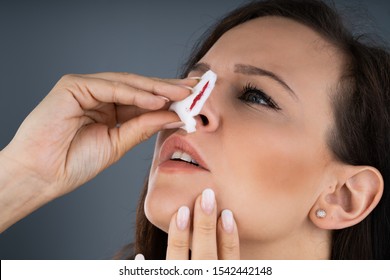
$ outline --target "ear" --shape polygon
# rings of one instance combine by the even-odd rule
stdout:
[[[333,186],[328,187],[322,192],[311,210],[309,215],[311,220],[317,227],[325,229],[340,229],[352,226],[360,222],[369,215],[379,202],[382,196],[384,185],[382,176],[378,170],[369,166],[347,166],[338,182]]]

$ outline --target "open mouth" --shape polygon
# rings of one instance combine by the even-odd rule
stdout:
[[[188,140],[183,137],[176,134],[173,134],[166,139],[162,145],[159,156],[159,161],[158,165],[164,170],[168,172],[184,172],[205,171],[210,172],[209,168],[196,149]]]
[[[186,163],[191,164],[195,166],[200,167],[200,166],[197,161],[193,159],[190,155],[182,151],[175,151],[172,155],[170,159],[170,160],[177,161],[181,161]]]

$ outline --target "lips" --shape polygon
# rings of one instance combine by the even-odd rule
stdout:
[[[160,165],[176,161],[178,163],[183,163],[182,166],[187,168],[189,167],[196,168],[196,169],[209,171],[208,167],[200,155],[190,142],[180,136],[176,135],[172,135],[166,139],[161,148],[159,159],[160,159],[159,164]]]

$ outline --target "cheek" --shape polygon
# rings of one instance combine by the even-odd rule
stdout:
[[[163,188],[159,186],[159,183],[162,184],[165,182],[158,182],[157,185],[149,182],[147,196],[146,196],[144,208],[146,216],[150,222],[162,230],[167,232],[170,219],[180,206],[179,205],[183,199],[180,197],[178,197],[178,193],[171,191],[171,188]]]
[[[170,188],[162,188],[161,185],[169,183],[169,180],[159,178],[156,174],[157,163],[158,153],[163,142],[167,137],[166,133],[160,132],[157,136],[152,164],[148,180],[148,189],[147,194],[145,200],[144,208],[145,214],[149,221],[156,226],[162,230],[168,232],[168,225],[167,221],[174,213],[176,208],[174,204],[170,198],[177,196]]]
[[[264,127],[257,131],[262,131],[261,135],[256,136],[253,129],[238,129],[239,139],[230,138],[230,142],[226,150],[224,163],[219,172],[225,176],[219,176],[220,181],[217,183],[225,190],[220,194],[221,208],[229,208],[235,213],[239,228],[241,238],[251,239],[268,236],[275,238],[282,234],[289,234],[293,228],[305,220],[309,211],[314,203],[323,167],[319,162],[324,160],[324,155],[321,154],[319,147],[299,133],[286,129],[281,132]]]

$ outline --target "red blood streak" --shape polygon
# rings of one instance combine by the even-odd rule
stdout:
[[[195,106],[197,102],[201,99],[207,87],[208,87],[209,81],[204,85],[204,86],[198,95],[194,98],[189,110],[191,111]]]

